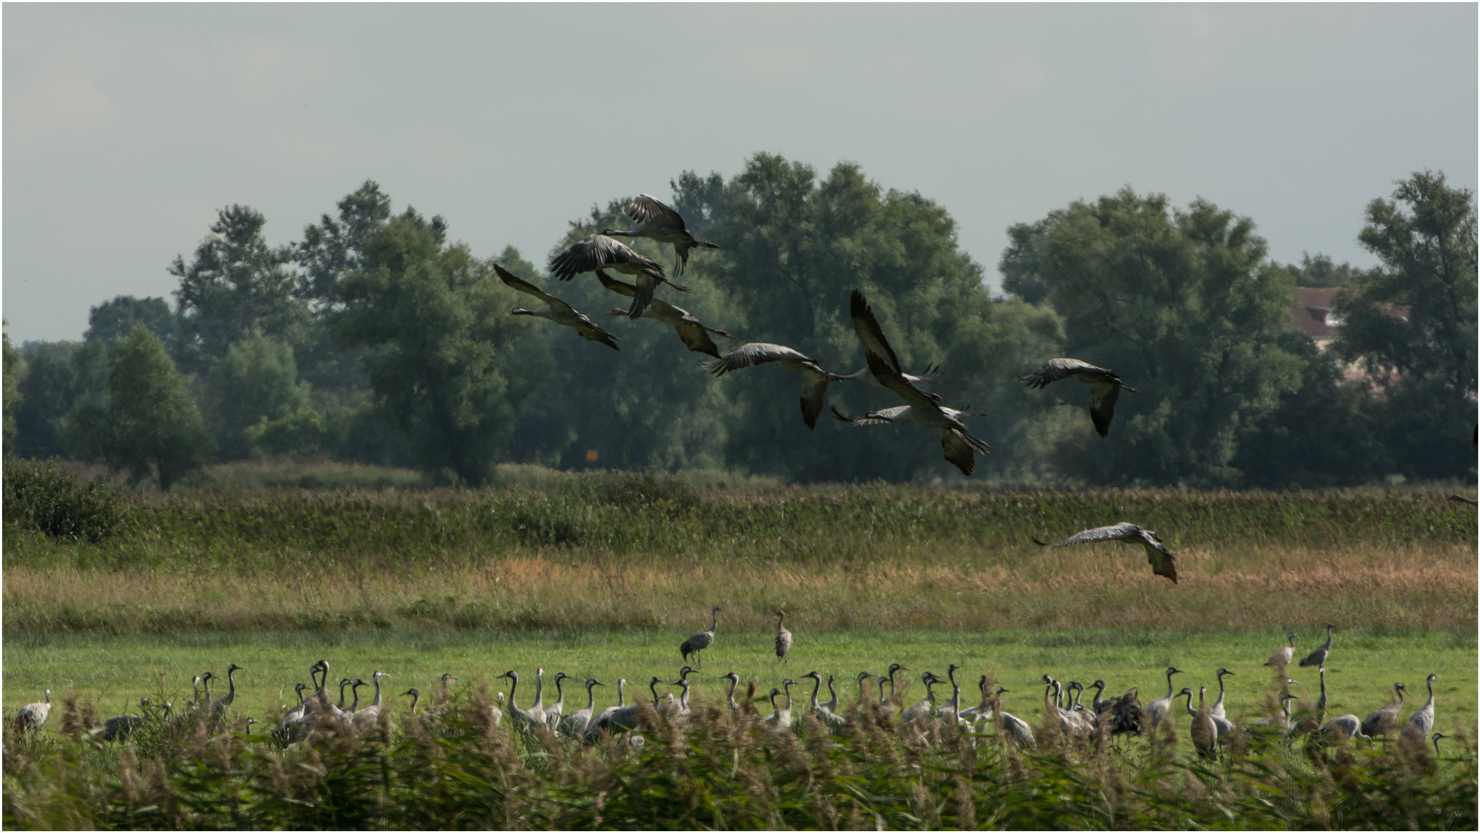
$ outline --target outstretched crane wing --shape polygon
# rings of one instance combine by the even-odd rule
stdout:
[[[716,375],[722,375],[727,372],[770,362],[790,360],[815,364],[812,360],[794,349],[778,344],[753,342],[745,344],[718,360],[705,363],[705,368]]]
[[[544,301],[552,307],[574,312],[568,304],[562,300],[546,293],[533,284],[521,279],[496,264],[494,268],[496,273],[504,283],[512,288],[539,298]]]
[[[1099,382],[1092,385],[1091,417],[1095,428],[1101,437],[1107,437],[1110,424],[1113,418],[1115,404],[1118,398],[1121,386],[1110,382]]]
[[[643,194],[635,198],[629,206],[627,212],[630,217],[639,222],[647,222],[683,231],[687,231],[685,224],[681,216],[672,207],[649,195]]]
[[[1069,358],[1055,358],[1049,360],[1045,365],[1033,373],[1021,378],[1033,389],[1042,388],[1054,382],[1085,372],[1095,372],[1101,374],[1113,375],[1110,371],[1077,359]]]
[[[851,295],[850,311],[855,330],[867,354],[880,356],[897,376],[903,373],[898,359],[883,332],[882,328],[861,291],[854,289]]]

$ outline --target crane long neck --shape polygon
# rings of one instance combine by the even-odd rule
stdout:
[[[1173,686],[1171,678],[1175,672],[1170,670],[1167,674],[1168,696],[1169,698],[1173,696]]]

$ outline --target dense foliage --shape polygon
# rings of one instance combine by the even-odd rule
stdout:
[[[1047,723],[1034,728],[1040,750],[1020,753],[988,724],[979,735],[930,721],[913,731],[897,731],[892,712],[870,702],[848,710],[849,727],[833,736],[814,717],[803,718],[798,731],[774,730],[747,703],[739,711],[700,705],[687,717],[665,717],[646,706],[639,717],[648,742],[635,751],[611,737],[594,746],[559,739],[544,729],[526,736],[491,723],[488,692],[481,688],[436,705],[436,716],[414,717],[401,708],[382,710],[378,729],[364,739],[321,737],[284,750],[259,726],[258,733],[210,731],[206,720],[166,722],[157,710],[121,751],[101,745],[88,733],[99,721],[87,704],[63,703],[63,738],[46,743],[28,739],[6,746],[3,817],[7,828],[244,829],[935,829],[942,828],[1071,829],[1474,829],[1476,824],[1475,759],[1469,738],[1455,738],[1442,760],[1419,749],[1332,747],[1304,740],[1258,745],[1215,762],[1178,755],[1171,720],[1155,739],[1070,744]]]
[[[714,337],[722,353],[752,341],[784,344],[845,375],[865,365],[846,307],[852,289],[865,292],[903,364],[917,373],[938,365],[945,401],[982,413],[968,422],[993,447],[974,479],[1013,486],[1180,485],[1211,487],[1343,486],[1393,478],[1470,478],[1476,469],[1467,440],[1475,425],[1476,255],[1473,195],[1426,171],[1400,183],[1393,199],[1372,202],[1361,238],[1384,265],[1364,271],[1315,254],[1292,266],[1271,262],[1251,219],[1200,200],[1178,210],[1160,195],[1125,190],[1015,225],[999,264],[1007,297],[992,297],[981,265],[959,247],[954,222],[944,208],[918,193],[883,187],[850,162],[825,172],[762,152],[732,178],[684,172],[672,182],[673,203],[694,235],[721,248],[694,250],[681,278],[671,246],[629,238],[636,251],[658,260],[688,292],[663,287],[658,295],[734,338]],[[771,364],[713,379],[666,325],[603,315],[628,303],[586,275],[556,283],[514,249],[479,255],[448,239],[447,221],[391,211],[391,198],[368,180],[289,245],[271,246],[264,236],[266,217],[246,206],[225,207],[190,261],[177,257],[174,312],[160,299],[114,298],[95,307],[83,343],[29,344],[7,358],[6,449],[28,459],[88,451],[65,441],[69,428],[104,399],[105,362],[127,332],[140,323],[167,345],[206,421],[219,461],[304,453],[375,464],[419,467],[434,482],[485,483],[500,460],[568,469],[618,467],[721,470],[800,481],[961,479],[941,458],[938,433],[907,427],[849,428],[826,417],[810,432],[799,417],[800,377]],[[1122,395],[1109,439],[1096,437],[1086,417],[1088,390],[1070,381],[1028,392],[1017,379],[1055,356],[1071,356],[1114,369],[1143,395]],[[491,276],[492,261],[541,284],[621,337],[617,353],[538,319],[504,319],[503,312],[529,302]],[[1338,303],[1341,339],[1324,351],[1289,321],[1296,285],[1347,289]],[[599,230],[631,228],[626,195],[595,207],[550,248],[552,254]],[[854,382],[834,382],[826,403],[851,416],[897,403],[894,395]]]
[[[110,536],[121,526],[123,514],[118,497],[99,478],[85,484],[72,477],[54,462],[12,460],[3,467],[3,507],[5,523],[20,529],[31,528],[53,537],[98,542]]]

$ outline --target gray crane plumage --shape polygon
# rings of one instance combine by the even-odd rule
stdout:
[[[1313,651],[1299,663],[1299,667],[1318,667],[1323,666],[1327,658],[1332,645],[1332,632],[1333,624],[1326,625],[1327,634],[1327,638],[1325,643]]]
[[[505,284],[518,291],[537,297],[545,302],[546,306],[533,310],[518,308],[510,311],[508,315],[526,315],[544,318],[560,325],[572,327],[585,339],[602,343],[616,350],[620,350],[616,343],[617,337],[596,325],[587,316],[573,308],[563,300],[544,292],[534,285],[521,279],[496,264],[495,272]]]
[[[937,402],[939,398],[921,391],[907,378],[878,321],[862,292],[856,289],[851,294],[850,312],[856,333],[865,351],[865,356],[870,373],[881,386],[895,393],[907,403],[906,407],[867,412],[861,419],[849,419],[833,408],[833,415],[841,421],[862,425],[884,423],[917,425],[941,430],[943,457],[969,477],[974,470],[975,454],[989,454],[990,445],[972,435],[961,418],[973,415],[970,411],[947,408]]]
[[[723,357],[704,364],[705,369],[717,376],[733,371],[766,363],[775,362],[785,369],[802,373],[803,381],[800,404],[805,424],[813,431],[821,412],[830,374],[816,362],[798,351],[783,345],[760,342],[752,342],[743,345]]]
[[[1154,574],[1165,577],[1177,583],[1175,557],[1166,548],[1155,532],[1127,522],[1121,522],[1113,525],[1084,530],[1057,543],[1049,544],[1034,538],[1034,543],[1052,549],[1057,549],[1078,544],[1117,541],[1128,544],[1139,543],[1143,545]]]
[[[1138,389],[1126,386],[1114,372],[1073,358],[1055,358],[1033,373],[1022,377],[1030,389],[1040,389],[1056,381],[1071,377],[1082,383],[1090,385],[1092,389],[1091,414],[1093,424],[1100,436],[1106,437],[1114,412],[1114,406],[1122,388],[1133,393],[1142,393]]]
[[[778,611],[776,615],[778,616],[778,630],[775,639],[775,650],[778,661],[783,661],[791,648],[793,643],[793,634],[783,626],[784,616],[784,611]]]
[[[680,291],[687,291],[687,287],[674,284],[666,280],[662,268],[658,263],[635,252],[620,242],[608,236],[596,234],[572,245],[550,261],[551,271],[560,280],[568,280],[580,273],[606,269],[634,277],[637,282],[636,293],[628,315],[634,319],[640,317],[652,298],[658,284],[667,283]]]
[[[711,333],[727,338],[733,337],[726,331],[708,327],[687,311],[654,297],[640,316],[674,327],[677,334],[690,351],[711,355],[717,359],[723,357],[709,335]],[[638,287],[612,278],[603,270],[596,270],[596,275],[605,288],[620,295],[635,298]],[[607,315],[629,315],[619,308],[608,311]]]
[[[694,655],[696,664],[702,665],[702,658],[699,653],[714,643],[717,626],[717,613],[722,609],[716,606],[712,610],[713,621],[708,629],[693,634],[681,644],[680,648],[683,661],[688,662],[690,655]]]
[[[717,244],[698,240],[689,233],[682,217],[676,210],[650,195],[642,194],[632,201],[627,208],[627,215],[641,224],[636,228],[629,230],[604,229],[601,234],[611,236],[644,237],[660,243],[668,243],[673,246],[678,263],[675,272],[680,276],[686,267],[689,250],[699,247],[719,249]]]

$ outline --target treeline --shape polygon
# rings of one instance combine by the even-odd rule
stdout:
[[[735,338],[715,338],[724,352],[750,340],[785,344],[844,374],[865,366],[846,306],[852,288],[865,291],[903,364],[917,372],[939,363],[946,401],[983,412],[972,429],[994,446],[975,477],[1006,484],[1324,487],[1393,479],[1464,478],[1473,471],[1476,379],[1476,226],[1472,194],[1423,171],[1368,206],[1360,239],[1382,264],[1367,271],[1316,256],[1298,266],[1273,263],[1251,220],[1199,200],[1182,209],[1128,189],[1014,226],[999,264],[1006,296],[991,296],[982,267],[960,249],[950,214],[917,193],[884,189],[844,162],[821,178],[810,166],[759,153],[732,179],[686,172],[672,182],[673,202],[695,236],[723,247],[695,252],[681,281],[691,291],[658,293]],[[243,205],[224,208],[191,259],[174,259],[175,299],[119,297],[93,308],[83,341],[5,346],[4,446],[14,457],[87,459],[168,488],[208,462],[296,454],[419,468],[437,482],[486,484],[501,460],[566,467],[716,468],[801,481],[958,478],[940,456],[937,433],[904,427],[850,428],[826,418],[812,433],[799,418],[800,377],[770,365],[713,379],[666,325],[600,316],[627,303],[588,275],[557,283],[513,248],[485,258],[450,240],[448,222],[407,208],[398,213],[375,182],[367,182],[287,246],[266,243],[263,215]],[[1108,440],[1095,436],[1087,415],[1088,388],[1068,381],[1031,393],[1017,379],[1054,356],[1071,356],[1112,368],[1144,394],[1122,396]],[[545,287],[620,336],[620,353],[580,339],[571,330],[506,314],[529,301],[493,276],[494,263]],[[1324,351],[1290,321],[1296,285],[1349,287],[1337,304],[1343,325]],[[600,229],[626,227],[625,197],[594,208],[551,247],[552,253]],[[828,400],[848,415],[895,404],[891,395],[868,386],[836,384]],[[671,265],[672,248],[639,240],[636,250]]]

